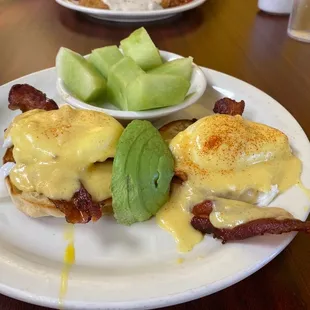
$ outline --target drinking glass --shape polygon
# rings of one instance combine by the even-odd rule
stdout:
[[[288,28],[288,35],[293,38],[300,41],[306,42],[310,42],[310,0],[294,0],[293,4],[293,8],[290,17]]]

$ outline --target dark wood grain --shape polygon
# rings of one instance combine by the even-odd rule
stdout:
[[[290,111],[310,137],[310,45],[291,40],[286,33],[288,16],[271,16],[258,11],[255,0],[242,1],[234,0],[210,0],[201,7],[174,19],[159,23],[145,25],[159,48],[180,54],[193,56],[198,64],[224,72],[249,82],[272,96]],[[60,46],[66,46],[84,54],[94,48],[109,44],[117,43],[137,26],[95,22],[81,15],[61,7],[51,0],[0,0],[0,84],[38,70],[53,66],[56,54]],[[299,234],[282,254],[257,273],[235,285],[211,296],[181,305],[165,308],[170,310],[205,309],[258,309],[285,309],[289,310],[310,309],[310,237]],[[46,308],[29,305],[0,295],[0,310],[41,310]]]

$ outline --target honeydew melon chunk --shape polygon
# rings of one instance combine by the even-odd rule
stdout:
[[[153,69],[149,71],[149,73],[164,74],[168,74],[181,76],[190,81],[192,74],[192,68],[193,60],[192,56],[187,58],[182,58],[173,60],[165,63],[160,66]]]
[[[95,101],[102,97],[105,93],[106,87],[106,81],[102,75],[83,57],[79,54],[67,48],[61,47],[56,57],[56,66],[57,74],[63,81],[65,85],[72,94],[81,100],[87,102]]]
[[[126,88],[129,83],[134,80],[139,76],[147,74],[130,58],[128,57],[124,57],[114,65],[111,69],[108,75],[107,89],[108,99],[116,106],[122,110],[128,110],[127,101],[125,94]]]
[[[120,42],[120,46],[125,56],[131,57],[142,69],[146,71],[154,68],[161,65],[163,62],[160,55],[158,50],[147,32],[143,26],[132,33],[131,32],[130,36],[124,39]]]
[[[128,110],[132,111],[136,111],[160,108],[175,105],[181,103],[184,99],[190,87],[190,82],[186,79],[182,77],[174,75],[148,73],[147,74],[139,76],[128,85],[126,90],[127,106]]]
[[[107,77],[111,67],[124,57],[123,56],[116,45],[112,46],[107,46],[102,48],[94,49],[88,59],[106,79]]]

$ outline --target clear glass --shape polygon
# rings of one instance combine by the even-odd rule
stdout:
[[[290,17],[288,28],[288,35],[293,38],[297,40],[310,43],[310,0],[294,0],[293,4],[293,8]]]

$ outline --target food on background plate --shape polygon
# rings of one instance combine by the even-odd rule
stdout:
[[[180,6],[191,2],[194,0],[147,0],[149,1],[141,0],[133,0],[135,1],[129,0],[71,0],[71,2],[78,4],[82,6],[94,8],[111,10],[122,11],[146,11],[162,9],[170,8]]]
[[[105,103],[109,103],[122,110],[129,111],[136,111],[149,110],[171,106],[182,103],[186,97],[190,88],[193,64],[193,60],[191,57],[174,60],[164,63],[158,50],[151,39],[146,30],[142,27],[133,32],[130,36],[121,41],[119,50],[116,45],[100,48],[93,50],[87,60],[80,55],[66,48],[61,48],[56,58],[56,67],[58,75],[73,96],[85,102],[96,106],[103,107]]]
[[[13,201],[22,212],[33,217],[49,216],[64,217],[71,223],[85,223],[98,220],[107,206],[112,206],[115,217],[120,224],[130,225],[136,222],[144,221],[156,214],[158,225],[172,233],[181,252],[187,252],[203,239],[203,234],[210,233],[223,241],[238,240],[266,233],[277,234],[293,231],[310,232],[310,223],[297,220],[286,209],[266,207],[275,197],[300,181],[301,162],[292,152],[286,135],[277,129],[242,118],[244,102],[239,103],[227,98],[219,100],[215,105],[216,114],[204,117],[199,120],[178,120],[165,125],[159,131],[148,121],[132,121],[125,129],[113,118],[101,112],[74,109],[67,105],[59,107],[43,93],[26,84],[12,86],[9,96],[9,108],[27,111],[15,117],[5,132],[5,146],[7,150],[3,158],[4,165],[0,170],[0,175],[5,177]]]

